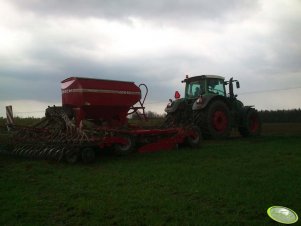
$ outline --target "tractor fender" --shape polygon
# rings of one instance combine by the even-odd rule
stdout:
[[[172,113],[176,111],[181,108],[183,108],[183,105],[185,105],[185,100],[183,99],[179,99],[175,100],[171,102],[166,106],[165,111],[167,113]]]
[[[194,103],[192,107],[192,110],[201,110],[207,107],[211,102],[219,100],[224,102],[228,107],[230,107],[226,97],[225,97],[218,95],[211,95],[209,96],[200,96]]]
[[[254,107],[252,106],[245,106],[241,108],[241,112],[242,114],[246,114],[250,109],[254,109]]]

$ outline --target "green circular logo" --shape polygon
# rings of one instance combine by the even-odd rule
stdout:
[[[286,207],[280,206],[271,206],[267,211],[267,215],[268,213],[269,217],[276,221],[280,223],[287,224],[292,224],[297,222],[298,220],[298,215],[292,210]]]

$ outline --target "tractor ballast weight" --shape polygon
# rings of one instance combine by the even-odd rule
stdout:
[[[176,98],[173,102],[172,99],[165,109],[166,113],[165,126],[168,127],[172,125],[182,125],[186,123],[193,123],[198,126],[205,138],[224,138],[229,136],[232,129],[237,128],[242,136],[252,136],[259,135],[261,131],[261,121],[257,112],[253,106],[244,106],[242,102],[237,99],[237,95],[234,94],[233,85],[235,82],[236,88],[240,88],[240,83],[232,78],[226,82],[224,77],[215,75],[200,75],[202,76],[187,77],[181,82],[185,84],[185,94],[184,98]],[[228,94],[226,91],[226,87],[228,84]]]
[[[98,150],[107,148],[112,149],[118,154],[123,155],[136,150],[139,152],[151,152],[164,149],[169,149],[177,147],[180,143],[186,143],[193,147],[199,146],[201,139],[201,135],[199,129],[195,126],[186,124],[185,127],[154,128],[150,129],[140,127],[129,124],[127,116],[130,114],[137,114],[141,119],[146,119],[145,112],[144,102],[148,92],[148,87],[144,84],[138,86],[133,82],[87,78],[71,77],[61,81],[62,101],[62,106],[54,106],[46,108],[45,117],[38,123],[30,127],[14,126],[13,131],[12,148],[9,153],[15,155],[36,158],[51,159],[60,160],[64,159],[68,162],[77,162],[80,158],[85,162],[89,162],[93,161]],[[144,97],[142,97],[141,87],[144,87]]]

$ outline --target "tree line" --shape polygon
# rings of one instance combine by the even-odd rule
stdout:
[[[301,121],[301,109],[299,108],[300,109],[284,110],[264,110],[258,111],[260,116],[262,120],[262,122],[271,123],[300,123]]]
[[[300,109],[282,110],[264,110],[258,111],[263,123],[301,123],[301,109],[299,108]],[[15,117],[15,122],[16,124],[29,125],[33,124],[39,121],[41,119],[37,118],[29,117],[25,118]],[[159,114],[155,112],[149,111],[147,111],[146,114],[148,118],[153,119],[160,119],[164,118],[166,114]],[[0,125],[5,125],[6,123],[6,118],[2,117],[0,117]],[[135,114],[133,114],[132,117],[134,119],[139,119],[139,117]]]
[[[282,110],[264,110],[258,111],[258,112],[263,123],[301,123],[301,109],[299,108],[300,109]],[[166,114],[160,114],[150,111],[149,110],[146,114],[148,118],[164,118]],[[133,118],[139,118],[135,115],[133,115]]]

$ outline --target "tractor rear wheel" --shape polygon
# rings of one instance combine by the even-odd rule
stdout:
[[[261,127],[262,125],[261,120],[258,113],[255,109],[250,109],[243,117],[243,121],[242,123],[244,126],[239,127],[239,131],[242,136],[245,137],[252,136],[256,136],[260,135],[261,131]]]
[[[204,137],[207,138],[216,138],[214,139],[227,138],[230,134],[231,130],[230,123],[230,113],[229,109],[225,103],[219,100],[213,102],[205,109],[194,112],[194,120],[196,124],[200,127]]]

